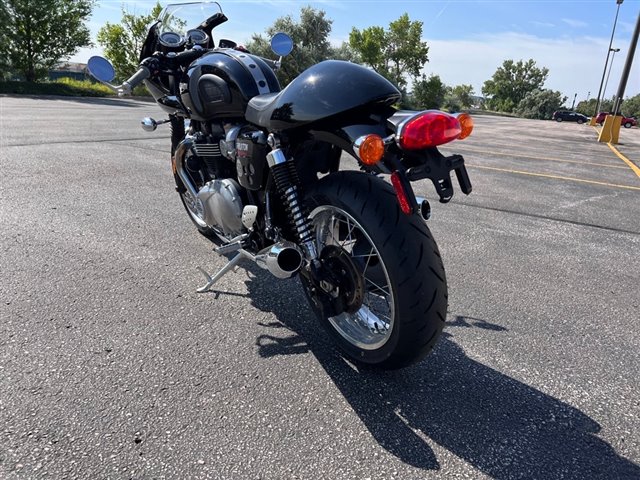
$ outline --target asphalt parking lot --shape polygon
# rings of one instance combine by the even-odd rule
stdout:
[[[449,285],[449,323],[434,353],[418,365],[398,372],[358,371],[341,359],[307,307],[297,280],[275,282],[267,273],[250,266],[227,276],[211,294],[195,294],[203,279],[195,267],[220,268],[225,261],[211,253],[211,244],[193,229],[173,188],[168,152],[168,128],[147,135],[138,127],[141,116],[162,116],[154,104],[129,100],[0,97],[0,271],[0,478],[234,478],[428,479],[432,478],[563,479],[640,479],[640,328],[640,175],[607,145],[595,143],[596,129],[583,125],[478,116],[474,136],[442,150],[464,154],[475,191],[468,197],[458,193],[447,206],[433,202],[433,217],[429,222],[444,259]],[[622,130],[619,151],[633,165],[640,166],[640,129]],[[421,181],[415,191],[434,200],[433,186]]]

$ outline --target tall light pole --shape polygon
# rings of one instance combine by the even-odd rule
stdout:
[[[620,107],[623,100],[626,87],[630,73],[635,53],[640,36],[640,11],[639,11],[632,39],[625,64],[624,66],[622,75],[616,96],[613,110],[615,115],[620,115]]]
[[[615,56],[616,53],[620,51],[619,47],[616,49],[610,49],[613,53],[609,67],[609,71],[608,71],[604,86],[602,93],[602,100],[606,99],[606,91],[608,82]]]
[[[639,11],[634,31],[623,70],[619,86],[615,98],[613,110],[613,114],[606,117],[598,139],[599,142],[603,142],[618,143],[620,127],[621,125],[620,107],[624,96],[634,57],[637,45],[640,38],[640,11]]]
[[[612,49],[612,44],[615,32],[620,6],[624,0],[616,0],[617,8],[610,41],[609,48],[604,66],[603,73],[599,90],[596,103],[596,106],[593,117],[595,119],[599,112],[602,90],[603,85],[607,69],[609,59],[609,55]]]

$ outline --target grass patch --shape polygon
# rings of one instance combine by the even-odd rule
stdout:
[[[41,83],[13,81],[0,82],[0,93],[7,94],[46,95],[75,96],[103,97],[116,95],[109,88],[101,84],[91,82],[86,80],[82,81],[66,78],[61,78],[54,82],[45,82]]]
[[[70,96],[83,97],[105,97],[117,95],[111,89],[104,85],[86,80],[77,80],[69,78],[60,78],[55,81],[38,83],[33,82],[11,81],[0,82],[0,94],[46,95]],[[150,97],[149,93],[144,85],[139,85],[133,91],[133,96]]]
[[[500,112],[487,110],[477,109],[470,109],[469,112],[470,113],[474,115],[500,116],[503,117],[519,118],[516,114],[512,113],[504,112]]]

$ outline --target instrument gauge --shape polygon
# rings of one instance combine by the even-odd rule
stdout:
[[[174,32],[167,32],[162,33],[158,39],[159,43],[165,47],[172,48],[178,48],[183,46],[186,42],[185,38],[178,34]]]
[[[203,31],[199,29],[192,29],[187,32],[187,37],[191,44],[200,46],[205,47],[207,46],[209,40],[209,36]]]

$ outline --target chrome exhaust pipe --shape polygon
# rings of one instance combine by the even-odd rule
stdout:
[[[277,278],[284,279],[292,277],[301,267],[303,262],[303,256],[298,246],[291,242],[284,241],[275,244],[259,252],[254,258],[257,265],[267,270]]]
[[[193,141],[189,138],[185,138],[177,147],[173,157],[172,158],[173,169],[177,174],[186,189],[191,195],[194,200],[197,199],[197,191],[186,172],[184,162],[186,154],[193,146]]]
[[[282,279],[286,279],[292,277],[301,268],[304,258],[302,252],[296,244],[287,241],[283,241],[275,244],[262,250],[255,256],[251,253],[243,249],[238,250],[238,252],[219,272],[212,276],[200,267],[197,268],[204,274],[207,279],[207,283],[196,291],[200,293],[206,292],[221,278],[227,273],[235,268],[242,259],[247,259],[252,261],[262,268],[267,270],[276,277]]]
[[[431,217],[431,207],[429,201],[423,197],[420,197],[416,196],[416,198],[418,206],[418,210],[421,216],[425,221],[430,219]]]

